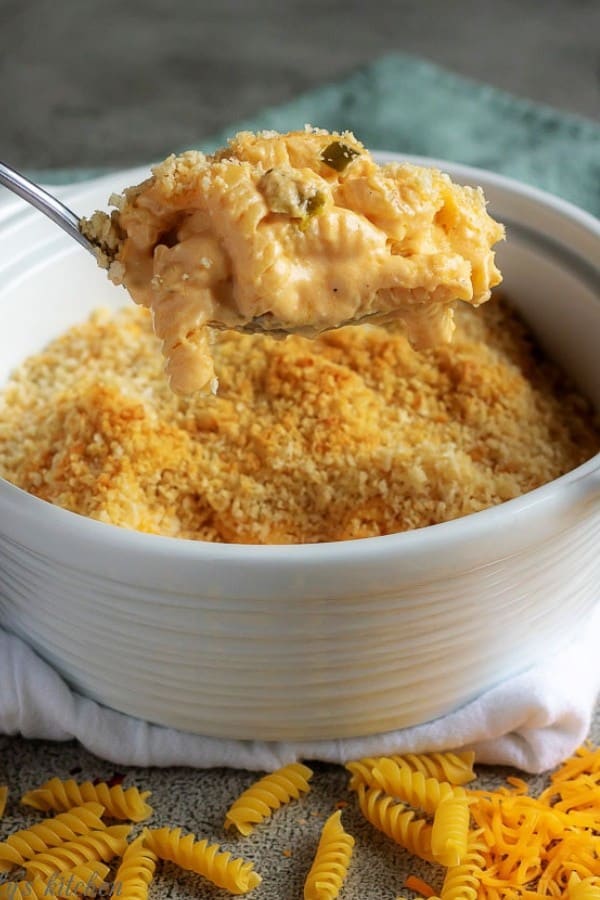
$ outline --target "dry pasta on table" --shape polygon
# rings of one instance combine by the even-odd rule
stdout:
[[[54,810],[68,810],[75,806],[80,806],[90,801],[101,804],[106,810],[107,814],[114,818],[139,822],[151,816],[152,809],[146,802],[151,792],[140,792],[135,786],[124,790],[120,784],[111,786],[103,782],[98,783],[86,782],[79,784],[73,780],[62,781],[56,777],[51,779],[38,788],[28,792],[21,798],[21,803],[43,811]]]
[[[300,763],[294,763],[283,767],[265,776],[253,784],[236,799],[227,812],[225,818],[225,828],[235,827],[242,835],[249,835],[256,825],[265,820],[275,810],[292,799],[297,799],[301,794],[309,791],[309,781],[314,773],[310,768]]]
[[[355,841],[353,837],[345,831],[341,822],[341,811],[336,811],[328,818],[323,827],[314,859],[310,870],[306,878],[304,888],[304,900],[334,900],[338,897],[346,877],[353,851]]]
[[[600,900],[600,748],[585,745],[553,773],[546,788],[534,796],[525,780],[510,775],[505,786],[492,790],[463,786],[472,775],[472,758],[450,754],[367,758],[348,763],[350,785],[365,820],[427,866],[430,878],[422,865],[405,879],[405,887],[425,897],[435,897],[435,883],[441,900]],[[0,863],[10,874],[0,875],[0,900],[45,900],[91,896],[108,887],[114,900],[148,900],[162,859],[199,874],[229,893],[243,894],[260,887],[261,879],[252,860],[234,856],[220,844],[173,827],[144,828],[128,843],[129,832],[136,824],[107,825],[102,819],[124,814],[124,798],[134,798],[130,813],[139,817],[148,794],[131,788],[111,795],[111,786],[101,782],[96,793],[113,802],[112,813],[95,799],[9,832],[3,819]],[[304,888],[305,900],[330,900],[344,896],[345,880],[354,850],[354,839],[341,824],[341,809],[349,805],[339,800],[338,810],[325,821]],[[71,783],[52,778],[42,789],[24,796],[45,808],[30,810],[30,817],[84,799]],[[290,784],[283,793],[282,768],[256,783],[275,777],[280,793],[271,795],[281,803],[290,793]],[[307,788],[309,768],[295,763],[296,793],[301,782]],[[264,826],[276,843],[279,826],[273,819]],[[286,848],[282,854],[291,860],[294,853]],[[238,837],[243,846],[249,835]],[[463,784],[450,784],[446,776]]]

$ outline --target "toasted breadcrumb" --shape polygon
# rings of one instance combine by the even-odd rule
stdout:
[[[26,361],[14,374],[0,396],[0,473],[11,482],[43,499],[89,517],[146,532],[211,541],[267,544],[333,541],[399,532],[460,517],[513,498],[561,475],[591,457],[600,448],[600,434],[589,405],[555,366],[544,360],[525,325],[503,301],[494,300],[478,311],[460,310],[455,342],[422,352],[413,350],[399,329],[366,326],[328,333],[313,341],[293,336],[277,343],[268,337],[221,333],[212,349],[218,361],[219,395],[173,395],[163,374],[159,346],[146,311],[132,307],[114,314],[100,310]]]

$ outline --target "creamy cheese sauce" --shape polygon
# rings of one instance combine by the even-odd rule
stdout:
[[[434,169],[396,163],[379,166],[354,136],[309,129],[288,134],[238,134],[226,149],[208,157],[194,150],[163,161],[144,184],[126,190],[112,219],[121,239],[110,273],[114,281],[123,283],[135,301],[152,309],[155,332],[162,340],[171,387],[182,394],[217,384],[210,352],[210,327],[298,332],[310,336],[366,316],[371,321],[400,320],[412,345],[422,347],[449,340],[453,330],[453,306],[458,299],[479,306],[502,279],[494,261],[493,244],[503,237],[503,228],[488,215],[481,190],[454,185],[448,176]]]

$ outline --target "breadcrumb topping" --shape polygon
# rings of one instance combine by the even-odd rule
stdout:
[[[313,341],[294,336],[281,341],[229,332],[217,335],[211,349],[219,365],[219,395],[176,396],[168,387],[148,312],[135,306],[114,314],[98,310],[87,323],[75,326],[19,367],[0,395],[0,473],[11,482],[45,500],[92,518],[141,531],[211,541],[267,544],[335,541],[404,531],[460,517],[513,498],[559,476],[591,457],[600,447],[600,434],[591,408],[556,367],[544,359],[525,325],[503,301],[493,300],[477,312],[460,310],[455,342],[417,353],[397,327],[364,326],[327,333]]]

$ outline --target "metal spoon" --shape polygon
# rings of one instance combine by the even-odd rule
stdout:
[[[55,197],[11,167],[0,161],[0,183],[43,213],[87,250],[95,256],[97,248],[80,230],[80,218],[70,209]]]

